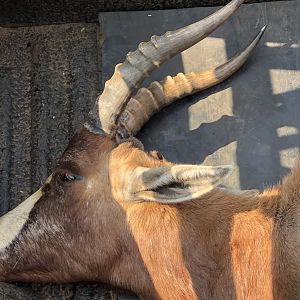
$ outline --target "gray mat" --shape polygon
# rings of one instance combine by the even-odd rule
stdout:
[[[207,39],[175,58],[153,74],[147,81],[159,80],[168,74],[175,74],[181,71],[189,72],[219,65],[245,47],[264,24],[268,22],[268,28],[263,38],[248,63],[234,76],[222,84],[173,105],[151,119],[139,135],[147,149],[157,149],[169,159],[176,162],[216,164],[232,164],[236,169],[225,184],[235,188],[262,188],[267,185],[277,183],[289,170],[296,160],[300,141],[300,1],[243,5],[237,13]],[[114,13],[101,13],[99,17],[105,34],[105,41],[102,48],[103,70],[103,82],[111,75],[115,64],[121,62],[128,51],[135,50],[139,42],[148,40],[152,34],[161,34],[168,30],[175,29],[204,17],[216,10],[212,8],[194,8],[180,10]]]

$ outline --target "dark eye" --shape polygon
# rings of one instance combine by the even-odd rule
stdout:
[[[70,175],[72,174],[64,173],[66,174],[63,174],[61,178],[62,180],[62,181],[66,182],[70,182],[75,180],[78,178],[74,175]]]

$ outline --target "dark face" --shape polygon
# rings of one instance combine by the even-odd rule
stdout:
[[[95,135],[84,128],[77,132],[71,140],[66,150],[59,161],[52,175],[51,181],[43,187],[45,195],[49,197],[54,196],[57,198],[62,198],[64,202],[69,198],[71,202],[80,204],[83,200],[81,199],[90,199],[99,193],[103,194],[108,184],[108,162],[111,152],[116,146],[115,142],[106,136]]]
[[[98,272],[109,266],[117,253],[115,249],[119,249],[117,240],[112,238],[119,226],[124,226],[112,221],[118,219],[122,220],[122,210],[112,198],[109,187],[108,162],[111,150],[117,145],[106,136],[98,136],[89,132],[85,129],[81,129],[72,139],[49,180],[42,188],[42,195],[31,210],[28,219],[22,229],[21,233],[9,247],[12,258],[15,265],[11,280],[18,280],[41,281],[68,282],[92,280],[106,280],[104,272]],[[21,257],[16,253],[23,252]]]

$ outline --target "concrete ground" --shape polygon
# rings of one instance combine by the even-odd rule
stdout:
[[[235,76],[218,86],[165,109],[145,126],[139,135],[148,150],[155,148],[171,160],[185,162],[203,162],[209,164],[232,163],[236,170],[226,183],[231,187],[258,188],[277,182],[292,166],[298,153],[300,122],[300,6],[299,1],[289,1],[246,5],[228,22],[206,40],[164,66],[161,71],[154,73],[152,79],[160,79],[167,74],[175,74],[179,71],[190,71],[222,63],[247,44],[265,22],[269,24],[266,34],[250,60]],[[210,13],[214,8],[197,8],[171,11],[155,11],[116,13],[101,13],[99,23],[75,23],[26,27],[0,28],[0,212],[4,213],[13,208],[35,190],[52,171],[57,159],[65,148],[70,137],[83,121],[101,89],[101,83],[110,76],[114,64],[120,62],[127,51],[135,49],[139,41],[148,39],[151,34],[156,34],[189,23]],[[101,285],[26,285],[0,284],[0,295],[5,299],[115,299],[116,293]]]
[[[87,113],[94,102],[99,91],[101,74],[99,44],[98,40],[99,32],[99,24],[72,24],[0,29],[0,164],[0,211],[3,213],[13,208],[39,187],[52,171],[57,159],[65,148],[71,135],[83,122]],[[0,294],[6,299],[114,299],[114,293],[100,285],[35,285],[31,286],[0,284]]]

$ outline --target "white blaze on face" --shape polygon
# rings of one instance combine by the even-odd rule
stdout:
[[[11,244],[21,231],[23,227],[27,221],[30,213],[35,204],[41,197],[43,193],[42,194],[41,188],[15,208],[0,218],[0,251],[4,249]]]

